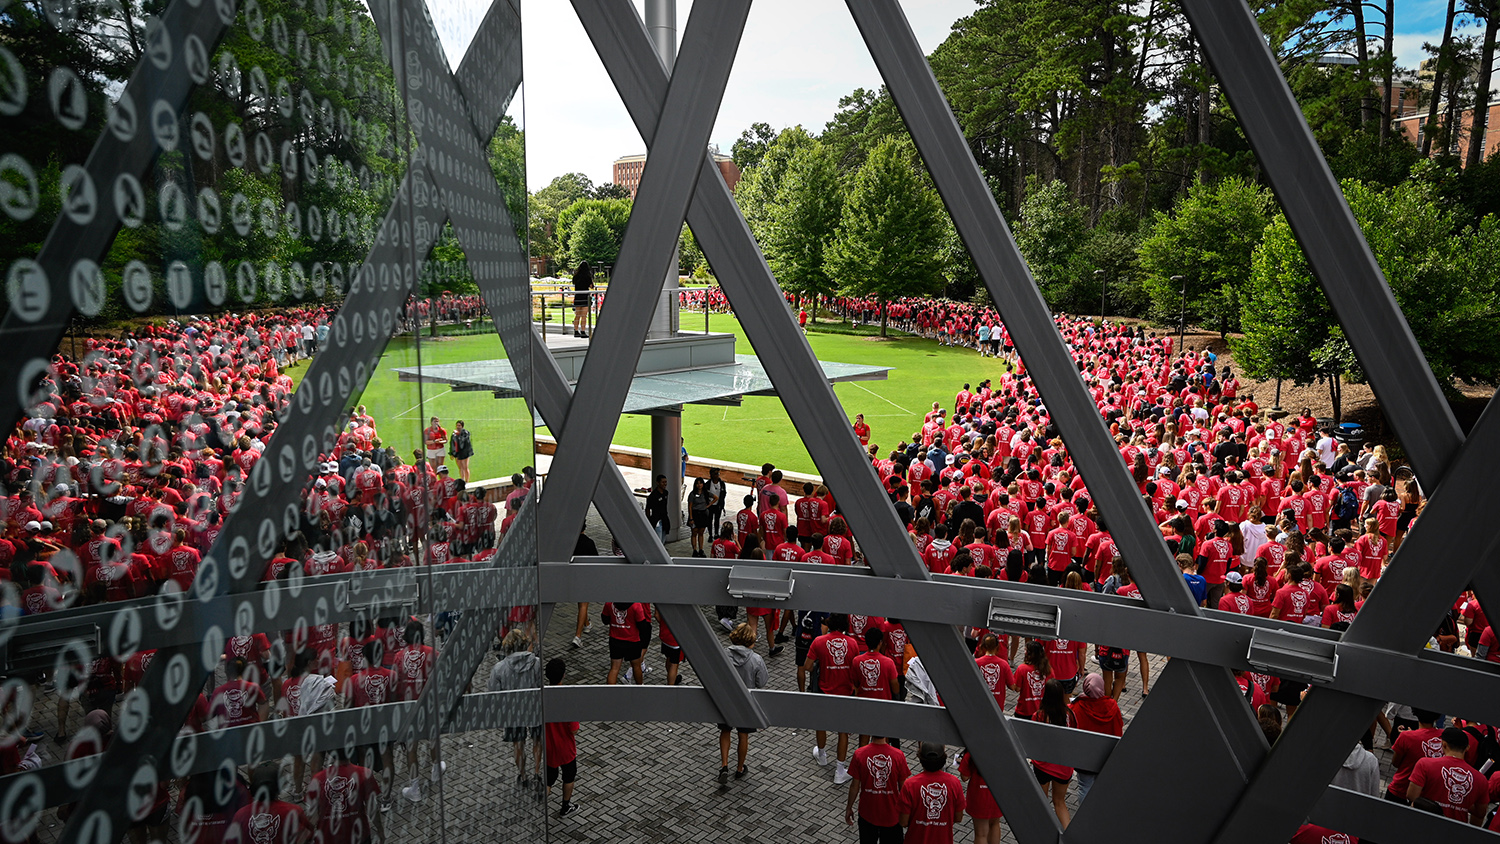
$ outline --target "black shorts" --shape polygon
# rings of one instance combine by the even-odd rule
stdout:
[[[589,307],[590,301],[590,295],[586,293],[575,293],[573,304],[574,308],[584,308]]]
[[[659,645],[661,654],[662,654],[667,664],[672,665],[680,664],[682,657],[682,651],[680,646],[674,646],[663,643]]]
[[[759,731],[755,728],[735,728],[733,729],[742,735],[748,735]],[[717,725],[721,734],[731,732],[731,728],[727,724],[721,723]]]
[[[547,783],[549,787],[555,784],[560,775],[564,784],[571,784],[576,781],[577,765],[576,758],[557,767],[547,767],[546,771]]]
[[[1042,785],[1053,782],[1066,784],[1071,782],[1071,776],[1066,779],[1055,777],[1039,769],[1034,767],[1034,774],[1038,783]]]
[[[642,642],[617,639],[612,637],[609,640],[609,653],[611,660],[634,660],[640,658],[643,652]]]
[[[384,768],[384,755],[375,744],[357,746],[353,759],[355,763],[376,772],[381,772]]]
[[[800,666],[805,664],[810,651],[811,641],[806,641],[799,636],[795,642],[796,664]]]
[[[1071,694],[1076,687],[1078,680],[1076,676],[1067,680],[1059,679],[1056,680],[1065,692]]]
[[[897,825],[887,826],[877,826],[861,817],[858,820],[859,840],[860,844],[902,844],[904,837],[904,832],[901,826]]]
[[[1111,655],[1101,654],[1097,654],[1096,658],[1098,663],[1102,670],[1112,672],[1124,672],[1127,670],[1129,661],[1128,656],[1116,657]]]
[[[706,529],[711,527],[711,517],[708,510],[693,510],[691,513],[691,527],[695,529]]]
[[[539,740],[542,735],[542,728],[539,724],[529,726],[509,726],[504,728],[503,736],[503,740],[507,742],[514,743],[524,741],[528,734],[533,740]]]

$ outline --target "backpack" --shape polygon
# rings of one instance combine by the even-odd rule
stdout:
[[[1344,486],[1334,504],[1333,509],[1334,516],[1341,520],[1352,519],[1358,514],[1359,502],[1352,488]]]

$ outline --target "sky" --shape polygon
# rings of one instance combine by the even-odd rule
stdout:
[[[835,112],[839,98],[859,87],[878,88],[881,79],[842,0],[756,0],[752,7],[711,139],[724,153],[753,122],[766,122],[776,130],[798,124],[816,133]],[[611,181],[611,163],[620,156],[645,152],[645,148],[567,0],[522,0],[525,84],[511,112],[526,127],[528,188],[535,191],[566,172],[582,172],[596,184]],[[1447,0],[1397,0],[1395,50],[1398,66],[1413,67],[1425,57],[1421,44],[1441,39]],[[925,53],[930,52],[947,37],[954,22],[976,8],[976,0],[899,0]],[[451,60],[456,66],[490,0],[444,0],[428,3]],[[679,0],[679,38],[688,21],[693,0]],[[1460,32],[1479,31],[1470,21]]]

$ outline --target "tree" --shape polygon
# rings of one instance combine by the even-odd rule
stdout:
[[[794,151],[786,168],[777,204],[771,207],[763,246],[769,263],[781,287],[802,296],[818,297],[835,292],[835,286],[825,264],[825,249],[838,226],[843,210],[842,190],[835,162],[821,143],[814,141]]]
[[[811,144],[813,139],[800,125],[783,130],[768,146],[757,165],[745,172],[735,190],[734,197],[757,241],[763,243],[768,239],[772,211],[779,203],[784,173],[794,153],[802,147]]]
[[[1453,61],[1453,30],[1456,13],[1456,0],[1448,0],[1443,37],[1437,48],[1433,48],[1431,44],[1424,44],[1424,49],[1435,53],[1433,86],[1430,94],[1429,105],[1420,147],[1421,156],[1425,158],[1429,156],[1433,137],[1440,131],[1437,116],[1438,105],[1441,99],[1441,92],[1445,90],[1444,77],[1451,71],[1449,66]]]
[[[596,267],[614,263],[619,251],[619,244],[602,214],[597,209],[589,209],[574,221],[569,241],[569,253],[572,259],[579,261],[587,261]]]
[[[598,186],[592,193],[592,198],[601,200],[618,199],[630,200],[633,198],[629,189],[623,186],[613,183],[605,183]]]
[[[1188,321],[1217,325],[1222,335],[1238,329],[1239,299],[1251,270],[1251,257],[1269,220],[1274,201],[1266,190],[1239,178],[1229,178],[1212,185],[1196,185],[1170,214],[1158,214],[1140,249],[1140,262],[1144,287],[1150,299],[1150,314],[1157,322],[1176,322],[1182,309],[1182,286],[1171,277],[1181,275],[1186,283]]]
[[[1471,14],[1486,24],[1480,55],[1480,62],[1475,84],[1473,119],[1469,134],[1469,144],[1466,156],[1465,166],[1475,166],[1483,160],[1486,143],[1486,132],[1491,96],[1491,83],[1497,35],[1500,30],[1500,0],[1467,0],[1466,5]]]
[[[777,137],[777,133],[765,122],[755,122],[746,130],[741,135],[731,146],[731,157],[736,165],[742,172],[754,167],[758,166],[770,144]]]
[[[887,302],[893,298],[924,295],[934,290],[940,282],[943,209],[924,173],[919,173],[911,147],[888,138],[873,150],[850,183],[837,230],[825,258],[829,272],[851,295],[876,297],[882,305],[881,337],[887,334]]]
[[[696,277],[698,270],[707,263],[691,229],[685,223],[680,231],[679,244],[679,268],[682,273]]]
[[[1088,230],[1083,207],[1073,198],[1066,184],[1057,179],[1041,186],[1033,179],[1020,208],[1020,217],[1015,230],[1016,241],[1049,306],[1055,310],[1071,310],[1083,304],[1076,288],[1085,270],[1079,252],[1087,238]]]
[[[558,242],[567,247],[565,258],[567,263],[575,263],[582,258],[571,253],[572,237],[572,230],[578,220],[589,211],[595,211],[605,223],[610,231],[617,247],[622,241],[629,218],[632,205],[631,200],[603,200],[587,199],[580,199],[563,209],[557,216],[555,231]]]
[[[1385,190],[1350,180],[1342,185],[1347,200],[1436,379],[1451,396],[1456,382],[1493,384],[1500,380],[1500,338],[1492,329],[1500,313],[1500,221],[1487,215],[1477,228],[1455,227],[1453,215],[1439,203],[1429,185],[1413,181]],[[1267,228],[1255,252],[1240,316],[1244,337],[1229,341],[1241,368],[1254,378],[1285,378],[1302,385],[1321,380],[1327,384],[1336,419],[1341,418],[1342,379],[1361,380],[1363,374],[1320,287],[1313,278],[1285,217],[1279,213]]]

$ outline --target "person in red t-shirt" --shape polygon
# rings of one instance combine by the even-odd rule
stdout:
[[[1410,801],[1427,800],[1436,803],[1446,817],[1475,825],[1483,825],[1488,803],[1487,782],[1483,775],[1463,759],[1469,744],[1469,735],[1458,727],[1449,727],[1442,731],[1440,738],[1442,753],[1439,757],[1421,759],[1416,762],[1410,776],[1404,796]]]
[[[980,641],[976,661],[986,685],[994,697],[998,707],[1003,713],[1006,703],[1007,691],[1014,686],[1015,681],[1008,661],[1000,655],[1004,645],[998,635],[992,632],[986,632]]]
[[[403,636],[406,645],[395,652],[394,659],[395,682],[398,700],[413,701],[419,699],[431,675],[435,659],[435,650],[423,643],[425,632],[421,622],[414,619],[407,623]],[[413,803],[422,800],[421,781],[416,775],[419,742],[413,739],[408,746],[407,770],[410,781],[401,794]],[[437,742],[429,742],[429,754],[434,767],[432,774],[435,782],[440,777],[447,764],[439,761]]]
[[[830,695],[853,696],[855,692],[854,660],[862,648],[861,642],[848,634],[848,618],[846,614],[834,613],[825,618],[824,625],[828,632],[816,638],[810,647],[805,665],[809,675],[816,671],[816,691]],[[835,784],[847,783],[849,777],[846,764],[849,733],[839,732],[837,742]],[[816,744],[812,754],[820,766],[828,765],[826,750],[827,732],[820,730],[816,732]]]
[[[1226,583],[1227,593],[1220,598],[1217,608],[1222,611],[1243,614],[1251,614],[1252,605],[1249,597],[1244,594],[1242,575],[1236,571],[1231,571],[1226,576]]]
[[[873,737],[869,743],[857,749],[849,766],[850,781],[845,812],[846,825],[854,825],[856,819],[855,808],[857,799],[860,841],[898,841],[901,832],[899,796],[903,785],[911,774],[904,754],[889,745],[885,737]]]
[[[1043,545],[1046,551],[1049,586],[1060,586],[1063,582],[1066,570],[1073,562],[1073,550],[1076,543],[1075,536],[1069,528],[1070,514],[1064,510],[1058,517],[1058,527],[1054,528],[1046,534]]]
[[[904,840],[907,844],[950,844],[953,840],[953,827],[962,817],[967,806],[963,786],[959,778],[942,770],[946,762],[946,749],[942,744],[923,742],[918,752],[918,758],[923,770],[907,779],[901,786],[899,794],[900,825],[906,828]]]
[[[423,431],[426,458],[434,470],[443,465],[445,461],[448,438],[448,433],[440,424],[439,416],[432,416],[430,425]]]
[[[618,602],[607,602],[601,612],[601,620],[609,629],[610,668],[607,677],[607,685],[618,684],[621,667],[629,661],[633,677],[638,684],[644,684],[642,661],[646,641],[649,636],[650,624],[643,605],[638,603]]]
[[[1426,758],[1435,758],[1442,755],[1441,731],[1434,726],[1441,713],[1412,707],[1412,711],[1418,722],[1418,728],[1399,731],[1392,743],[1392,773],[1387,792],[1387,799],[1399,802],[1407,799],[1407,788],[1411,774],[1419,760]]]
[[[1031,718],[1040,704],[1046,682],[1051,676],[1051,668],[1048,661],[1047,650],[1041,641],[1036,639],[1026,640],[1022,664],[1016,667],[1013,677],[1013,688],[1017,690],[1018,696],[1014,716],[1018,718]]]
[[[744,497],[744,508],[737,512],[735,518],[735,524],[736,534],[734,538],[737,545],[743,546],[750,535],[758,535],[760,531],[760,521],[754,509],[755,497],[752,493]],[[721,537],[725,536],[721,531]]]
[[[579,721],[566,722],[549,722],[545,724],[546,789],[549,796],[551,787],[556,783],[560,774],[562,781],[562,803],[558,814],[558,818],[566,818],[577,811],[577,806],[571,800],[576,780],[577,768],[576,735],[580,727]],[[548,686],[560,686],[566,673],[566,662],[560,658],[552,658],[546,665],[544,671]]]
[[[336,760],[334,764],[314,774],[308,781],[304,803],[310,809],[309,820],[316,829],[316,844],[365,844],[383,837],[383,824],[377,806],[382,791],[374,772],[353,762],[348,749],[341,746],[335,749]]]
[[[261,686],[242,679],[246,661],[239,657],[225,663],[226,682],[214,689],[210,696],[209,720],[213,729],[232,727],[264,721],[268,714],[268,704]]]
[[[251,803],[237,812],[225,836],[225,841],[258,842],[264,841],[270,844],[307,844],[315,829],[303,809],[292,803],[278,799],[280,770],[279,761],[259,763],[253,770],[250,780]]]

